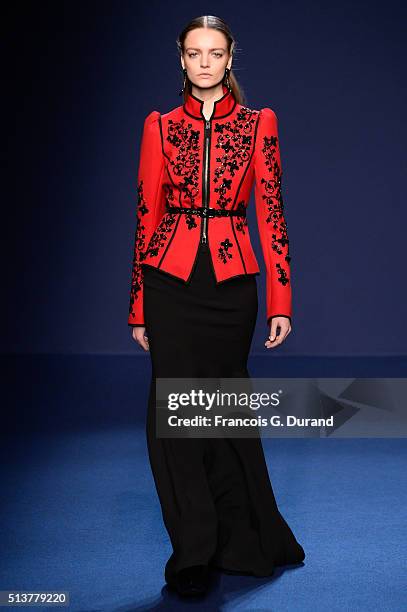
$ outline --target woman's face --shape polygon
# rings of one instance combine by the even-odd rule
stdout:
[[[197,28],[187,33],[184,45],[185,50],[181,60],[182,68],[186,68],[189,80],[197,87],[202,88],[209,88],[218,84],[223,78],[225,73],[225,69],[231,67],[232,59],[227,50],[227,41],[224,35],[217,30],[209,28]]]

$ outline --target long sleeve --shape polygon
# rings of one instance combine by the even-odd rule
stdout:
[[[162,141],[160,115],[159,111],[152,111],[145,119],[141,144],[138,173],[137,194],[136,228],[135,233],[131,280],[130,300],[128,322],[132,326],[144,326],[143,297],[144,292],[143,283],[143,270],[141,265],[146,255],[146,251],[151,238],[165,211],[165,198],[162,186],[165,166]]]
[[[289,243],[286,224],[283,211],[283,202],[281,186],[281,179],[282,173],[278,132],[278,123],[277,116],[271,108],[263,108],[260,112],[257,129],[254,157],[255,187],[255,200],[256,214],[260,240],[266,269],[266,302],[267,324],[276,316],[287,316],[291,322],[292,309],[292,301],[290,269]]]

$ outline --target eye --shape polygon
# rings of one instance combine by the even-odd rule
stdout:
[[[197,53],[195,52],[190,52],[192,53],[188,53],[189,58],[190,57],[193,57],[197,55]]]
[[[216,52],[213,54],[219,58],[223,57],[223,54],[218,52]]]

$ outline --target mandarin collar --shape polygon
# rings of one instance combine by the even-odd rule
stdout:
[[[223,96],[219,99],[214,101],[214,106],[212,114],[210,118],[211,119],[224,117],[230,114],[234,109],[236,105],[236,99],[235,99],[232,91],[227,88],[224,84],[222,84]],[[204,101],[188,92],[186,100],[183,105],[184,111],[189,115],[197,119],[206,120],[203,111]]]

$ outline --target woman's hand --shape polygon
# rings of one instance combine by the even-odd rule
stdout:
[[[145,327],[141,326],[134,326],[133,329],[132,334],[133,338],[145,351],[149,351],[149,346],[148,337],[145,333]]]
[[[273,348],[281,344],[285,339],[291,331],[290,319],[287,317],[281,317],[277,316],[272,318],[270,325],[270,334],[269,339],[265,343],[265,348]],[[277,327],[280,327],[280,332],[278,336],[276,335]]]

